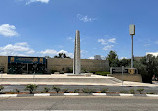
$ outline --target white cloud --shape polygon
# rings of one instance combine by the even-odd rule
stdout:
[[[59,54],[60,53],[64,53],[68,56],[72,58],[73,57],[73,53],[69,53],[68,51],[63,50],[57,51],[53,49],[47,49],[44,51],[39,52],[43,55],[48,56],[54,56]]]
[[[121,57],[120,60],[125,59],[129,59],[126,57]]]
[[[112,43],[116,43],[116,38],[110,38],[112,39],[108,39],[108,42]]]
[[[57,51],[52,49],[47,49],[44,51],[39,52],[44,55],[56,55],[57,53]]]
[[[158,41],[156,41],[155,44],[158,44]]]
[[[70,53],[64,50],[61,50],[57,53],[59,54],[60,53],[64,53],[68,56],[72,58],[73,57],[73,53]]]
[[[108,43],[106,40],[102,39],[98,39],[98,42],[102,44],[103,45],[109,44]]]
[[[27,0],[26,5],[27,5],[34,2],[38,2],[45,3],[49,3],[50,0]]]
[[[94,57],[90,57],[87,59],[94,59]]]
[[[146,52],[146,55],[151,54],[154,56],[158,56],[158,52]]]
[[[91,18],[87,16],[84,16],[80,14],[77,14],[77,18],[81,21],[86,22],[92,22],[96,20],[95,18]]]
[[[103,50],[105,51],[110,50],[115,46],[113,45],[106,45],[108,46],[104,46]]]
[[[112,38],[110,39],[97,39],[99,40],[97,41],[103,45],[107,45],[109,43],[116,43],[116,38]]]
[[[0,24],[0,35],[2,35],[6,37],[9,37],[18,36],[18,33],[14,30],[16,30],[16,27],[13,25],[6,24],[2,24],[1,26]]]
[[[116,42],[116,38],[112,38],[108,39],[98,39],[98,42],[102,44],[100,45],[103,45],[103,50],[105,51],[110,50],[115,46],[113,44],[117,43]]]
[[[35,51],[29,47],[29,45],[25,42],[20,42],[22,43],[9,44],[3,47],[0,47],[0,55],[9,56],[25,56],[23,55],[27,56],[27,55],[35,53]]]
[[[147,43],[143,45],[146,47],[151,45],[152,44]]]
[[[75,41],[75,39],[71,37],[68,37],[67,40],[69,40],[73,42]]]

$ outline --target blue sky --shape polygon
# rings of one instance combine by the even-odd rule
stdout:
[[[134,37],[134,56],[144,56],[148,52],[156,54],[158,53],[158,33],[158,6],[157,8],[158,2],[157,0],[0,0],[0,55],[15,55],[38,56],[50,56],[52,57],[60,52],[64,52],[69,56],[73,57],[75,31],[80,29],[81,41],[81,52],[82,58],[91,58],[95,55],[107,56],[110,50],[115,50],[119,56],[119,58],[125,57],[130,58],[131,56],[131,39],[129,33],[129,24],[136,24],[136,34]]]

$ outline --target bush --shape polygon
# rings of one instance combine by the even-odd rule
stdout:
[[[25,89],[26,90],[28,90],[30,94],[33,94],[33,90],[34,92],[36,90],[38,86],[34,84],[28,84]]]
[[[141,95],[144,90],[145,89],[143,89],[137,89],[137,90]]]
[[[58,72],[61,74],[62,74],[66,73],[63,71]]]
[[[70,67],[67,67],[65,72],[68,73],[73,73],[73,69],[69,68]]]
[[[51,70],[51,73],[54,74],[54,72],[57,72],[57,70]]]
[[[147,94],[156,94],[153,92],[147,92]]]
[[[102,93],[106,93],[108,90],[108,88],[104,88],[106,89],[102,89],[101,92]]]
[[[135,90],[134,89],[130,89],[130,93],[133,94],[135,94]]]
[[[95,72],[95,74],[104,76],[108,76],[106,75],[111,73],[109,72],[108,72],[99,71]]]
[[[80,89],[76,89],[75,88],[74,93],[79,93],[80,91]]]
[[[44,87],[43,92],[48,93],[50,90],[50,88],[46,87]]]
[[[96,91],[88,88],[85,88],[81,90],[85,93],[92,93]]]
[[[16,89],[15,90],[16,93],[20,93],[20,90]]]
[[[65,93],[69,93],[68,90],[69,89],[63,89],[64,94]]]
[[[122,91],[119,92],[121,93],[128,93],[128,91],[124,90]]]
[[[59,92],[61,89],[58,87],[53,86],[53,88],[52,89],[56,91],[58,94]]]
[[[90,73],[96,74],[96,71],[90,71]]]
[[[4,88],[4,87],[0,85],[0,90],[1,92]]]

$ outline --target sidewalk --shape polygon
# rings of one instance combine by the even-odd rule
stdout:
[[[59,78],[59,79],[66,78],[71,79],[76,78],[74,79],[78,78],[83,79],[81,78],[86,78],[88,79],[92,78],[92,79],[96,78],[100,80],[99,78],[105,78],[105,80],[108,79],[113,80],[113,77],[102,76],[98,75],[92,75],[91,77],[79,76],[69,76],[62,74],[58,75],[60,74],[44,75],[16,75],[4,74],[0,76],[0,78],[2,81],[4,77],[5,80],[6,78],[10,79],[11,78],[16,79],[17,77],[17,79],[21,78],[26,79],[24,78],[29,79],[29,77],[31,81],[27,82],[28,81],[20,82],[10,82],[0,81],[0,85],[25,85],[29,84],[46,85],[97,85],[114,86],[122,86],[122,82],[115,83],[111,82],[110,84],[110,82],[106,83],[108,82],[103,83],[99,82],[97,83],[91,82],[77,82],[73,81],[72,83],[72,81],[60,82],[53,82],[53,80]],[[156,84],[141,83],[139,82],[124,81],[123,84],[123,86],[143,86],[154,87],[158,87],[158,85]],[[38,78],[43,78],[43,79],[45,78],[52,79],[52,82],[48,81],[37,82],[33,81],[37,79]]]

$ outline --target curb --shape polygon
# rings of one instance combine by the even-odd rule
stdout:
[[[0,97],[34,97],[32,96],[37,97],[52,96],[115,96],[130,97],[158,97],[158,95],[150,94],[126,94],[122,93],[118,94],[104,93],[38,93],[34,94],[0,94]]]

